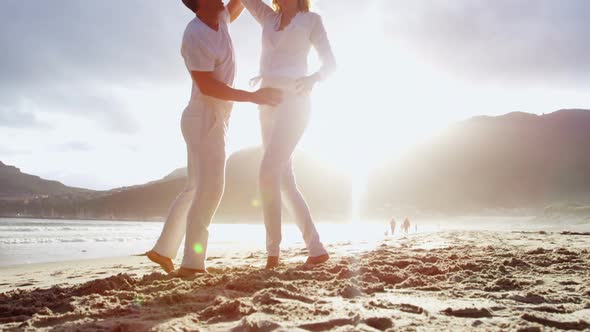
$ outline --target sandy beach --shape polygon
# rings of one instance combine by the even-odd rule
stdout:
[[[265,257],[263,252],[247,253],[240,257],[210,257],[208,261],[210,274],[189,279],[174,278],[163,274],[142,256],[1,268],[0,321],[2,330],[81,331],[259,331],[337,331],[488,330],[550,331],[555,330],[590,330],[590,235],[582,233],[453,231],[417,234],[404,238],[370,243],[364,248],[348,243],[333,244],[329,249],[333,258],[328,264],[310,269],[301,265],[305,257],[305,251],[293,249],[283,255],[283,265],[275,271],[261,270]]]

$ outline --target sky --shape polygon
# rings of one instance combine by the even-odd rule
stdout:
[[[300,148],[339,169],[354,174],[365,173],[380,162],[402,154],[453,122],[477,115],[497,115],[518,111],[542,114],[565,108],[590,108],[590,45],[588,41],[590,2],[585,0],[411,0],[315,0],[313,9],[322,15],[338,62],[338,70],[334,76],[317,86],[313,95],[313,118]],[[182,32],[193,16],[179,1],[144,0],[100,1],[56,0],[45,1],[2,0],[0,7],[0,160],[25,172],[79,187],[105,189],[143,183],[160,178],[186,163],[185,148],[180,131],[180,117],[190,95],[190,79],[179,53]],[[231,27],[238,61],[236,87],[249,90],[248,80],[257,75],[260,50],[260,28],[246,11]],[[234,106],[227,145],[228,153],[260,144],[257,108],[249,103]],[[312,53],[310,60],[312,71],[318,68],[317,57]]]

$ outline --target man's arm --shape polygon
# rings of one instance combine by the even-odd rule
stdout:
[[[230,22],[234,21],[240,16],[244,9],[244,6],[241,0],[232,0],[227,4],[227,9],[230,14]]]
[[[235,89],[230,87],[214,78],[212,72],[206,72],[192,71],[191,75],[202,93],[205,95],[219,99],[228,101],[245,102],[251,102],[256,104],[276,106],[282,102],[282,94],[280,90],[269,88],[261,89],[255,92],[251,92]]]

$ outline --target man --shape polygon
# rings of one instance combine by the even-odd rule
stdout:
[[[184,237],[185,241],[183,261],[177,273],[180,277],[192,276],[198,273],[207,273],[205,266],[208,236],[208,228],[220,202],[223,193],[225,177],[225,136],[233,101],[254,103],[273,106],[281,102],[281,92],[275,89],[261,89],[255,92],[248,92],[232,88],[235,74],[235,57],[228,25],[242,13],[243,7],[240,1],[232,0],[226,8],[221,0],[183,0],[183,2],[196,16],[188,25],[184,34],[181,52],[193,81],[191,99],[183,114],[181,124],[183,135],[187,145],[188,157],[188,180],[184,191],[178,196],[170,209],[169,214],[159,239],[153,249],[147,255],[149,259],[158,264],[168,273],[174,270],[173,260]]]

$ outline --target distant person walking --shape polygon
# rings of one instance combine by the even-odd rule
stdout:
[[[394,236],[395,234],[396,222],[394,218],[393,217],[390,221],[390,225],[391,235]]]
[[[410,233],[409,232],[410,226],[410,222],[408,218],[406,217],[402,225],[403,231],[406,234]]]

